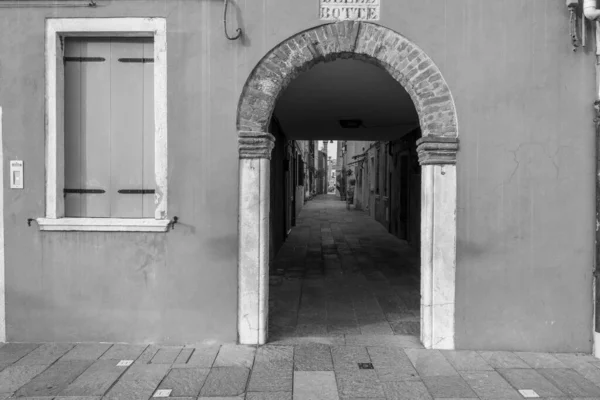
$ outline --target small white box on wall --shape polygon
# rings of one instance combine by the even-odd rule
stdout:
[[[10,185],[11,189],[23,189],[24,176],[23,173],[23,160],[10,160]]]

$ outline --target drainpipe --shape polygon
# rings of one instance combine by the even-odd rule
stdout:
[[[596,129],[596,144],[595,142],[596,151],[596,240],[594,283],[594,298],[595,302],[594,307],[594,339],[593,344],[595,357],[600,357],[600,265],[600,174],[600,23],[597,19],[595,23],[596,39],[596,98],[594,102],[595,116],[594,120]],[[600,15],[596,14],[598,19]]]
[[[600,313],[598,312],[600,309],[600,21],[600,11],[597,7],[597,0],[584,0],[583,9],[583,14],[585,18],[595,22],[596,46],[596,98],[594,102],[595,116],[594,120],[596,129],[596,137],[595,141],[596,153],[596,214],[595,259],[594,264],[595,264],[593,285],[594,313],[593,352],[596,357],[600,357]],[[567,0],[568,7],[570,0]]]

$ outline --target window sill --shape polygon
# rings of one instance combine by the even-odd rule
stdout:
[[[113,218],[37,218],[37,222],[41,231],[90,231],[113,232],[166,232],[171,221],[167,220],[145,219]]]

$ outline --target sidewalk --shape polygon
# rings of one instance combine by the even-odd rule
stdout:
[[[146,399],[160,395],[181,399],[313,400],[470,398],[475,399],[525,399],[517,390],[533,391],[542,398],[583,399],[600,398],[600,361],[588,355],[457,351],[437,351],[389,346],[333,345],[308,343],[295,345],[269,345],[258,348],[234,345],[191,347],[169,347],[97,344],[7,344],[0,348],[0,398],[89,400],[94,399]]]

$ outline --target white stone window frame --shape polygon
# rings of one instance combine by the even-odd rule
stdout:
[[[45,56],[46,99],[46,172],[45,217],[36,219],[41,231],[106,231],[167,232],[170,222],[167,217],[168,169],[167,146],[167,66],[166,18],[47,18],[46,23]],[[64,218],[64,198],[59,191],[64,184],[64,155],[64,69],[62,61],[65,37],[93,37],[151,37],[154,41],[154,107],[155,129],[155,179],[156,183],[155,204],[155,218]]]

